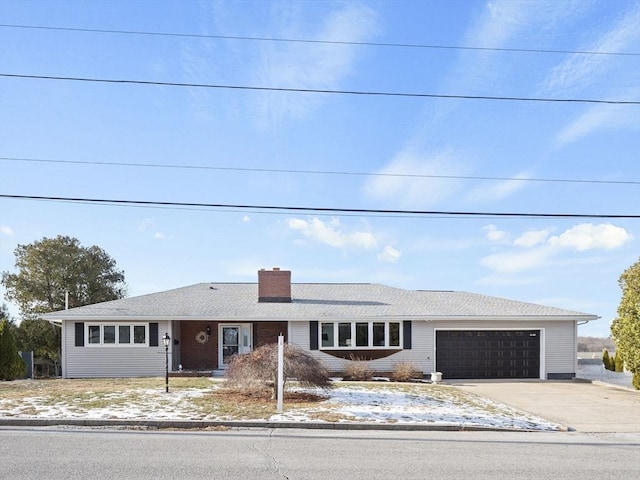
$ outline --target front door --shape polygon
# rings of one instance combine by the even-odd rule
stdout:
[[[219,324],[219,368],[226,368],[232,355],[242,354],[250,352],[252,348],[252,339],[251,324]]]

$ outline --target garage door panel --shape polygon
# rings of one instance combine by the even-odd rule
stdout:
[[[540,368],[540,332],[536,330],[512,331],[436,331],[436,368],[443,373],[443,378],[539,378]]]

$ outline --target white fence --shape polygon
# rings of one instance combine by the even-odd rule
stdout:
[[[631,372],[615,372],[605,369],[603,365],[597,365],[579,364],[576,374],[577,378],[600,381],[626,387],[631,388],[632,386],[632,376]]]

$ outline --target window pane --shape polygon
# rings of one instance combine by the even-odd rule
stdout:
[[[373,322],[373,346],[385,346],[385,324],[383,323]]]
[[[389,323],[389,345],[392,346],[400,346],[400,323]]]
[[[322,347],[334,347],[334,323],[322,323],[321,331],[322,341]]]
[[[119,343],[122,344],[130,344],[131,342],[130,325],[122,326],[123,325],[119,326]]]
[[[146,341],[146,327],[144,326],[134,326],[134,343],[139,344],[144,344]]]
[[[115,344],[115,325],[104,325],[103,328],[103,343],[106,344]]]
[[[356,323],[356,346],[362,346],[366,347],[369,346],[369,323]]]
[[[338,345],[341,347],[349,347],[352,345],[351,334],[351,323],[339,323],[338,326],[339,341]]]
[[[239,327],[223,327],[223,345],[235,346],[239,346]]]
[[[91,344],[100,344],[100,326],[96,325],[92,326],[88,326],[88,342]]]

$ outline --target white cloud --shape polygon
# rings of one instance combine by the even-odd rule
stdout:
[[[555,143],[560,146],[564,146],[590,134],[595,131],[606,128],[608,129],[615,128],[633,127],[638,128],[637,116],[627,108],[626,110],[623,105],[598,105],[592,107],[576,119],[561,130],[555,137]],[[639,90],[623,95],[616,95],[616,97],[632,100],[640,98]]]
[[[558,247],[565,247],[572,248],[578,251],[583,251],[597,249],[611,250],[620,247],[632,239],[632,235],[623,228],[615,226],[611,224],[604,224],[596,225],[589,223],[577,225],[557,236],[552,237],[548,240],[550,245]]]
[[[263,45],[260,62],[261,67],[256,81],[261,84],[284,88],[332,89],[336,87],[352,70],[358,53],[362,52],[361,48],[354,45],[341,44],[281,43],[274,43]],[[304,38],[342,42],[362,42],[371,39],[376,27],[376,16],[373,10],[363,5],[347,4],[343,8],[332,12],[325,18],[315,18],[305,23],[304,19],[298,17],[298,12],[290,12],[289,23],[279,35],[285,36],[292,35],[291,31],[305,31]],[[269,123],[277,122],[288,116],[300,119],[327,97],[315,95],[293,95],[281,92],[260,92],[257,106],[260,116]]]
[[[390,245],[384,247],[383,251],[379,253],[377,258],[381,261],[390,263],[394,263],[398,261],[402,253]]]
[[[0,225],[0,234],[8,236],[12,236],[14,234],[13,230],[9,227],[8,226]]]
[[[250,217],[246,215],[244,217],[243,215],[242,222],[246,223],[251,221]]]
[[[539,42],[545,30],[552,31],[562,19],[572,18],[576,10],[584,8],[583,2],[579,0],[556,2],[543,2],[536,0],[523,1],[503,0],[493,0],[485,3],[485,7],[461,43],[468,45],[479,45],[490,48],[498,48],[509,47],[522,42],[526,37],[532,43]],[[470,91],[496,88],[494,83],[504,72],[506,65],[499,69],[495,68],[494,56],[501,55],[497,52],[486,51],[462,52],[458,64],[449,77],[447,90],[458,91]]]
[[[527,248],[535,246],[544,243],[548,237],[550,233],[550,229],[545,229],[543,230],[531,230],[524,233],[520,236],[514,241],[514,246],[524,247]]]
[[[528,231],[519,236],[513,243],[513,247],[500,252],[488,255],[479,260],[482,265],[500,274],[511,274],[548,266],[552,264],[557,267],[563,263],[561,256],[568,248],[580,252],[599,249],[604,250],[610,250],[621,247],[634,237],[623,228],[608,224],[595,225],[588,223],[577,225],[556,236],[550,236],[550,229]],[[488,232],[498,231],[494,226],[490,224]]]
[[[508,240],[509,235],[508,232],[503,231],[498,229],[495,225],[491,224],[482,228],[483,231],[486,232],[485,235],[487,239],[493,242],[502,243]]]
[[[527,182],[522,181],[532,177],[526,173],[521,173],[508,180],[503,180],[494,182],[480,186],[469,192],[466,197],[468,201],[476,203],[479,202],[496,201],[503,200],[525,187]]]
[[[482,258],[480,262],[483,266],[500,273],[513,273],[533,269],[544,265],[553,253],[552,249],[548,247],[540,247],[535,249],[526,251],[507,251],[489,255]]]
[[[386,166],[376,172],[382,174],[393,174],[401,176],[375,176],[370,178],[364,186],[364,191],[366,195],[377,200],[387,200],[394,201],[404,206],[421,207],[432,205],[452,196],[458,189],[461,181],[457,179],[427,178],[431,176],[456,176],[465,173],[450,153],[440,153],[427,156],[406,151],[397,154],[395,158]]]
[[[573,54],[554,68],[543,84],[543,91],[550,93],[566,93],[581,90],[597,81],[611,82],[610,70],[617,58],[609,55],[595,55]],[[620,18],[620,21],[608,30],[598,35],[591,35],[594,39],[590,45],[586,45],[580,50],[591,51],[619,52],[628,50],[632,51],[636,50],[638,25],[640,21],[640,4],[636,4],[636,8],[630,10]]]
[[[637,100],[640,96],[640,91],[636,81],[625,84],[625,79],[629,76],[619,74],[628,71],[628,64],[619,57],[611,55],[594,55],[574,54],[568,56],[564,61],[556,66],[541,84],[541,95],[574,96],[590,92],[597,88],[601,90],[599,97],[615,100]],[[621,105],[594,105],[561,129],[555,137],[555,145],[563,146],[604,128],[637,128],[637,114]],[[580,47],[580,50],[591,51],[616,52],[634,51],[638,43],[638,26],[640,22],[640,3],[636,3],[634,7],[628,9],[620,17],[618,22],[603,32],[594,31],[590,38],[594,39],[591,43]]]
[[[516,274],[496,273],[483,277],[476,282],[480,285],[496,287],[495,286],[501,287],[506,286],[510,287],[519,286],[523,286],[539,284],[543,283],[546,280],[541,276],[525,276],[520,273]]]
[[[287,220],[288,227],[303,234],[307,238],[317,242],[325,244],[335,248],[344,249],[359,249],[370,250],[376,248],[377,242],[373,234],[369,232],[359,231],[347,233],[343,231],[342,225],[338,219],[332,219],[329,223],[324,222],[316,217],[307,220],[296,218],[291,218]]]
[[[156,232],[154,235],[155,240],[156,239],[163,240],[166,238],[164,234],[160,232]]]

